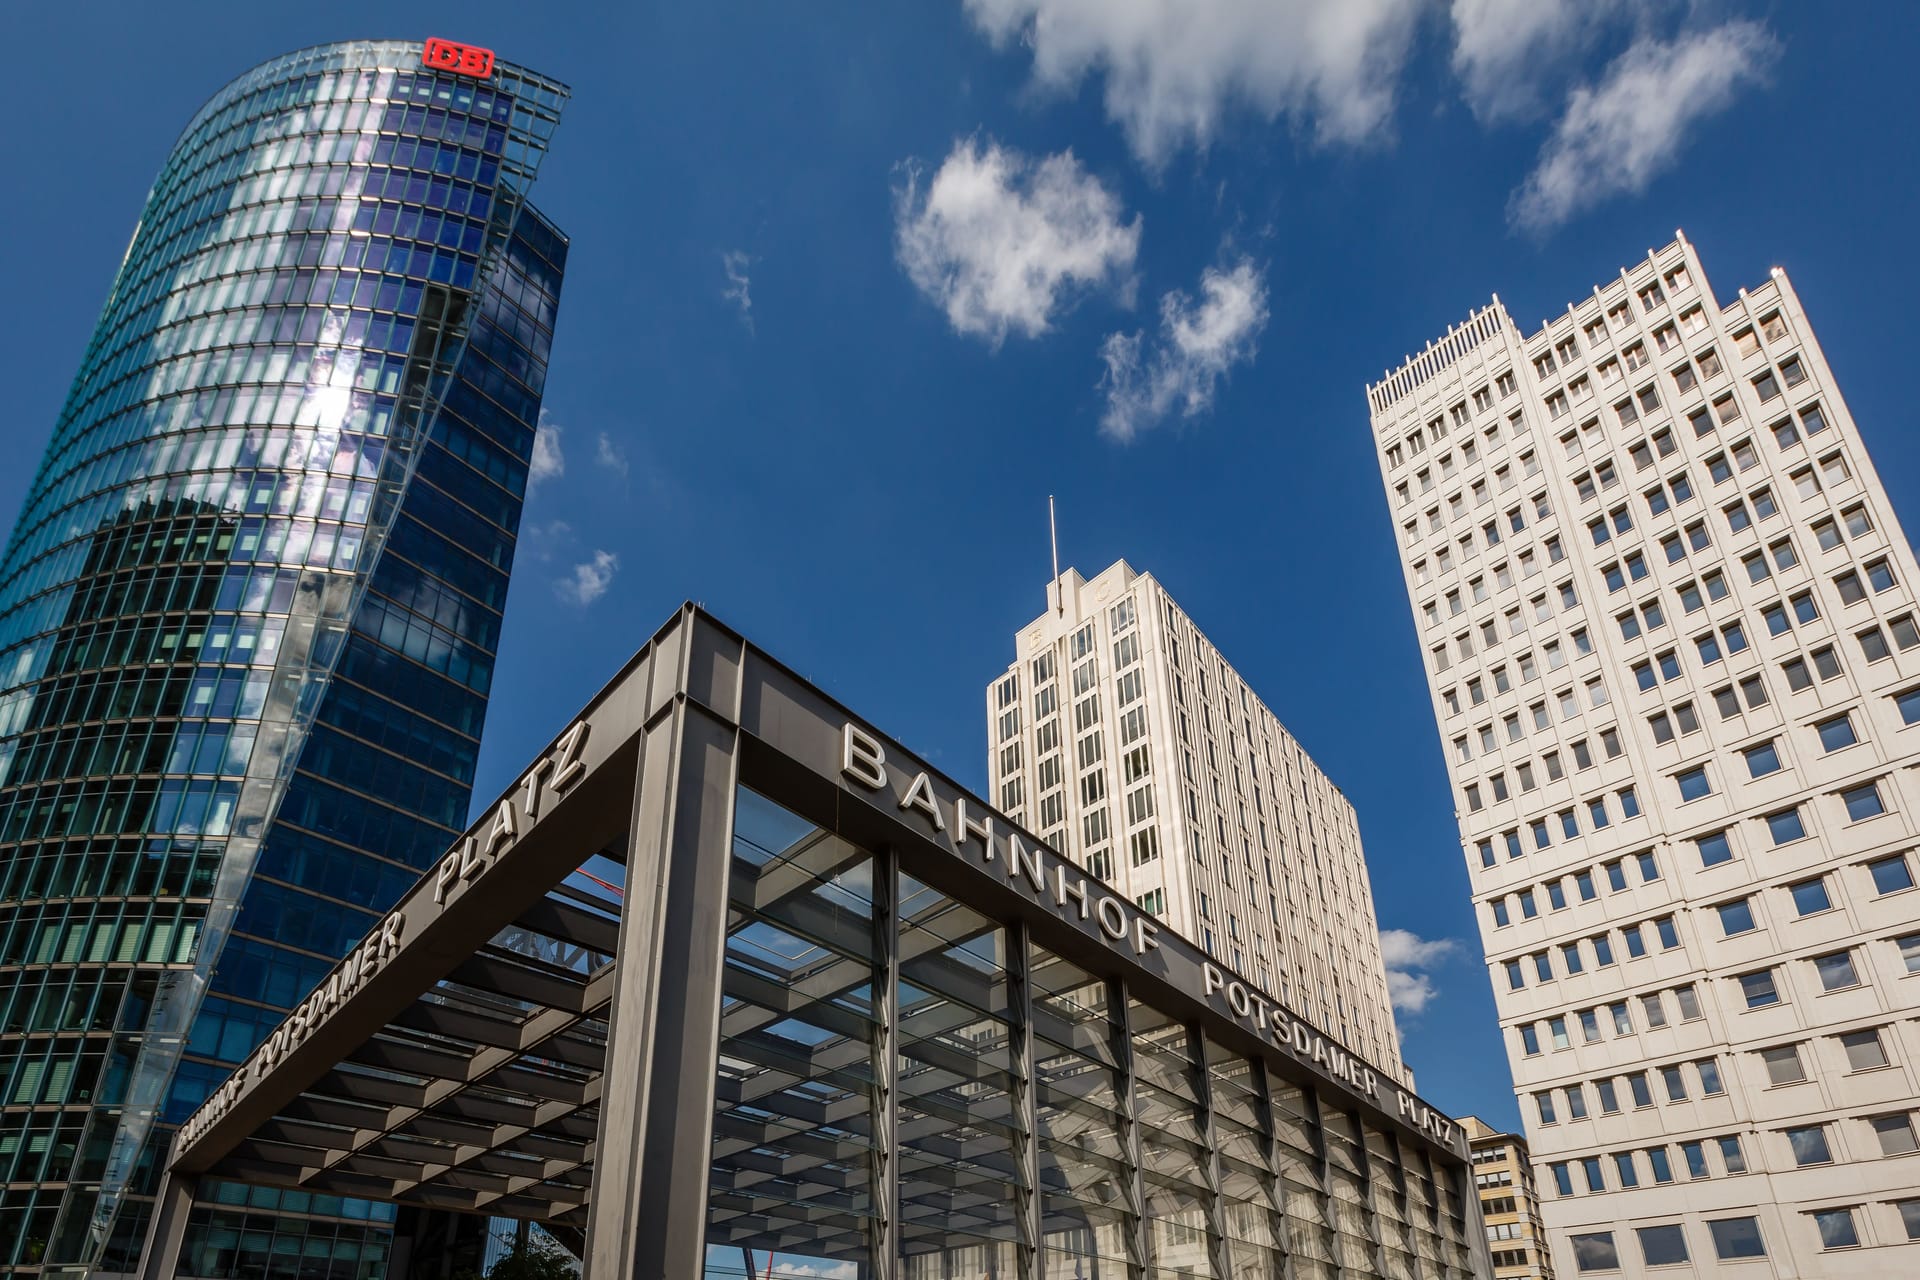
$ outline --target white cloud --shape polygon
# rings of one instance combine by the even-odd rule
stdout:
[[[1640,192],[1675,159],[1690,127],[1728,107],[1741,86],[1765,78],[1779,52],[1778,41],[1758,22],[1735,21],[1707,30],[1684,34],[1671,41],[1642,37],[1609,65],[1596,86],[1575,88],[1556,130],[1542,149],[1537,166],[1509,203],[1509,218],[1516,227],[1540,234],[1612,195]]]
[[[1392,116],[1396,86],[1427,0],[964,0],[968,14],[997,47],[1017,43],[1031,50],[1035,80],[1044,87],[1069,92],[1089,73],[1104,74],[1106,113],[1121,125],[1136,155],[1157,168],[1185,143],[1206,147],[1230,107],[1246,108],[1271,121],[1285,113],[1324,143],[1361,142],[1386,130]]]
[[[1421,1013],[1437,993],[1437,987],[1425,971],[1453,954],[1459,945],[1454,939],[1425,939],[1410,931],[1402,929],[1387,929],[1380,932],[1381,953],[1386,968],[1390,999],[1395,1009],[1411,1014]]]
[[[754,328],[750,290],[749,268],[754,260],[745,251],[724,251],[720,258],[728,282],[721,292],[721,298],[738,306],[743,322],[751,333]]]
[[[548,410],[540,410],[530,462],[529,485],[563,476],[565,469],[565,461],[561,443],[562,427],[549,421]]]
[[[1208,268],[1201,277],[1199,303],[1180,291],[1169,292],[1160,301],[1160,329],[1149,344],[1143,332],[1109,334],[1100,351],[1106,367],[1101,384],[1108,397],[1100,428],[1108,437],[1125,442],[1177,411],[1184,418],[1192,418],[1211,408],[1218,383],[1232,365],[1253,359],[1257,340],[1269,317],[1265,280],[1251,259],[1243,258],[1232,269]]]
[[[1591,44],[1610,22],[1663,5],[1671,0],[1452,0],[1451,13],[1454,35],[1452,63],[1468,102],[1479,119],[1491,121],[1531,115],[1542,108],[1547,78],[1562,70],[1568,57]]]
[[[1437,988],[1427,975],[1400,970],[1388,969],[1387,974],[1389,996],[1393,1009],[1410,1014],[1421,1013],[1434,996],[1438,994]]]
[[[597,435],[595,454],[595,462],[598,467],[616,474],[623,478],[628,477],[630,470],[630,464],[624,449],[612,439],[608,433],[602,432]]]
[[[1380,942],[1383,961],[1390,968],[1427,968],[1452,954],[1459,944],[1453,939],[1423,939],[1412,931],[1394,928],[1380,931]]]
[[[896,254],[911,283],[943,310],[956,333],[981,337],[997,347],[1010,332],[1033,338],[1049,330],[1055,315],[1085,291],[1110,287],[1129,301],[1141,230],[1140,216],[1124,222],[1119,198],[1083,168],[1070,151],[1036,160],[991,141],[959,139],[937,172],[923,186],[918,165],[905,165],[905,183],[896,193]]]
[[[569,576],[559,579],[555,584],[556,594],[565,602],[582,606],[590,605],[604,595],[609,588],[619,567],[618,557],[614,553],[604,550],[594,550],[590,560],[576,564]]]

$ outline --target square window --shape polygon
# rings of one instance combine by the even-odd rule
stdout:
[[[1618,1270],[1620,1265],[1612,1231],[1572,1235],[1571,1240],[1577,1270],[1582,1273]],[[1590,1184],[1590,1190],[1602,1190],[1600,1186]]]
[[[1726,936],[1735,936],[1752,931],[1757,927],[1750,901],[1745,898],[1719,905],[1717,909],[1723,932]]]
[[[1806,1081],[1807,1077],[1797,1044],[1763,1049],[1760,1054],[1767,1071],[1770,1085],[1787,1085]]]
[[[1770,836],[1774,845],[1778,846],[1803,838],[1806,833],[1800,810],[1796,807],[1767,815],[1765,819],[1769,828]]]
[[[1832,1154],[1824,1125],[1815,1125],[1789,1129],[1785,1131],[1796,1165],[1800,1167],[1832,1163]]]
[[[1751,1009],[1764,1007],[1779,1003],[1780,999],[1772,971],[1765,970],[1741,976],[1738,979],[1747,1008]]]
[[[1813,958],[1813,963],[1823,989],[1828,992],[1852,988],[1861,984],[1850,953],[1846,950]]]
[[[1747,749],[1743,753],[1751,778],[1757,779],[1778,771],[1783,768],[1776,741],[1769,741]]]
[[[1799,916],[1813,915],[1831,909],[1832,903],[1824,877],[1818,877],[1813,879],[1799,882],[1789,886],[1789,892]]]
[[[1832,1250],[1858,1247],[1860,1242],[1852,1208],[1840,1208],[1818,1211],[1812,1214],[1818,1228],[1824,1250]]]
[[[1721,831],[1699,837],[1695,842],[1704,868],[1730,861],[1733,856],[1728,832]]]
[[[1718,1259],[1723,1261],[1767,1256],[1757,1217],[1745,1216],[1723,1219],[1709,1220],[1708,1225]]]
[[[1883,1156],[1890,1156],[1907,1154],[1920,1149],[1920,1142],[1916,1142],[1915,1131],[1909,1114],[1901,1114],[1871,1118],[1870,1123],[1879,1141]]]
[[[1875,860],[1867,864],[1877,894],[1890,894],[1913,887],[1915,882],[1911,867],[1905,855],[1901,854]]]
[[[1850,821],[1860,821],[1885,813],[1885,806],[1876,782],[1869,782],[1860,786],[1846,790],[1840,794]]]
[[[1869,1029],[1843,1035],[1839,1038],[1847,1054],[1850,1070],[1858,1071],[1875,1069],[1890,1065],[1883,1041],[1877,1029]]]
[[[1696,767],[1678,774],[1675,779],[1682,802],[1691,801],[1712,794],[1712,787],[1704,769]]]
[[[1645,1266],[1649,1267],[1687,1263],[1689,1259],[1683,1226],[1676,1223],[1636,1228]],[[1661,1150],[1662,1162],[1655,1172],[1655,1182],[1671,1181],[1670,1167],[1665,1165],[1665,1152]],[[1664,1179],[1660,1175],[1660,1167],[1667,1167],[1667,1175]]]
[[[1894,700],[1904,724],[1910,725],[1920,721],[1920,687],[1894,695]]]

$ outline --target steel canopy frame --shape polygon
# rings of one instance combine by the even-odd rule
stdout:
[[[175,1275],[194,1183],[213,1178],[543,1222],[582,1248],[592,1280],[700,1275],[707,1244],[865,1258],[875,1280],[901,1275],[898,1263],[1012,1197],[1027,1274],[1036,1274],[1042,1178],[1034,1118],[1034,1027],[1071,1038],[1033,1006],[1027,941],[1204,1032],[1208,1042],[1260,1063],[1262,1081],[1302,1084],[1455,1180],[1466,1178],[1466,1144],[1456,1125],[1375,1073],[1050,851],[691,603],[667,623],[322,985],[178,1133],[143,1255],[142,1277]],[[901,900],[903,874],[1004,928],[1016,944],[1012,1047],[1018,1129],[1011,1186],[981,1186],[933,1164],[902,1171],[906,1145],[943,1141],[931,1093],[975,1068],[928,1045],[956,1014],[899,1007],[903,966],[965,1002],[977,975],[901,938],[917,923]],[[838,937],[846,922],[795,915],[830,950],[786,987],[755,981],[725,964],[730,912],[795,901],[805,875],[831,874],[855,855],[874,858],[872,937]],[[815,824],[818,833],[757,870],[733,857],[735,794],[744,785]],[[804,1053],[763,1034],[770,1010],[799,1012],[833,1028],[836,996],[863,986],[875,993],[876,1039],[827,1041]],[[1132,1165],[1130,1263],[1146,1263],[1135,1107],[1123,1102]],[[596,854],[627,866],[623,896],[573,888],[568,877]],[[1476,1196],[1458,1187],[1476,1274],[1487,1274]],[[911,1026],[927,1078],[901,1079],[901,1028]],[[1131,1094],[1124,1000],[1114,1041]],[[716,1134],[716,1103],[751,1103],[756,1120],[729,1109]],[[834,1081],[858,1082],[873,1099],[834,1096]],[[820,1102],[795,1103],[794,1081],[821,1089]],[[815,1189],[799,1204],[778,1194],[794,1181]],[[958,1162],[975,1156],[958,1136],[946,1148]],[[825,1142],[807,1128],[824,1124],[848,1137]],[[869,1163],[856,1179],[846,1169],[865,1150]]]

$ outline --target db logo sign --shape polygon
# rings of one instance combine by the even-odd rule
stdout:
[[[437,38],[426,40],[422,62],[426,67],[481,79],[490,77],[494,69],[495,54],[488,49]]]

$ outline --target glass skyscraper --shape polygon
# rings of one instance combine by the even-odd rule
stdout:
[[[220,90],[189,124],[157,178],[0,564],[0,1204],[0,1274],[121,1271],[139,1246],[165,1127],[184,1118],[456,835],[466,815],[568,243],[526,198],[568,90],[551,79],[444,42],[381,41],[326,45],[271,59]],[[376,1208],[328,1198],[215,1186],[193,1221],[223,1275],[375,1275],[387,1246]]]

